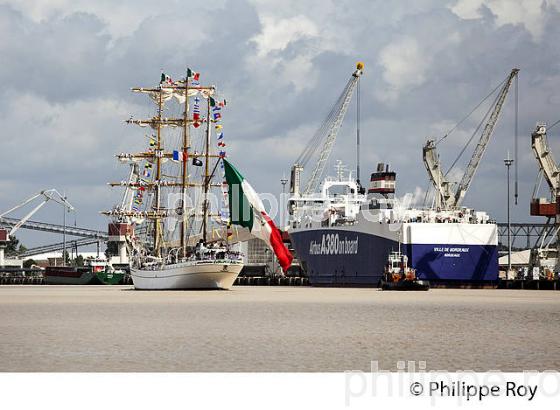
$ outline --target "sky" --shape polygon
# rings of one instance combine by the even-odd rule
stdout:
[[[560,0],[431,0],[401,1],[287,0],[283,1],[253,0],[179,1],[115,0],[0,0],[0,117],[3,143],[0,152],[0,213],[42,189],[53,188],[65,193],[77,210],[75,218],[78,226],[105,229],[107,221],[98,211],[111,208],[119,198],[120,190],[108,187],[106,182],[124,179],[128,170],[115,160],[116,153],[138,151],[145,147],[142,130],[124,124],[131,115],[140,118],[154,109],[149,100],[129,91],[131,87],[157,85],[162,70],[176,79],[184,75],[187,66],[201,73],[202,82],[216,84],[228,102],[223,121],[228,141],[228,155],[258,192],[280,193],[280,182],[337,99],[358,61],[366,63],[361,83],[361,156],[362,180],[382,160],[397,172],[397,193],[416,192],[420,198],[430,184],[422,162],[422,146],[428,138],[441,138],[515,68],[519,68],[519,204],[512,209],[512,220],[542,222],[528,213],[538,168],[530,147],[530,134],[538,121],[552,123],[560,119]],[[514,148],[514,92],[509,95],[493,137],[463,204],[489,212],[498,221],[506,220],[506,172],[503,160]],[[329,172],[336,158],[355,168],[355,106],[351,105],[330,159]],[[481,110],[438,146],[443,166],[449,167],[482,118]],[[61,223],[61,209],[49,204],[34,219]],[[549,141],[560,159],[559,127],[550,131]],[[452,174],[458,179],[473,149],[472,144]],[[30,244],[42,241],[31,237],[21,233]]]

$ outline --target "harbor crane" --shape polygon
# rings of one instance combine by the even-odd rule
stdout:
[[[5,261],[4,256],[4,250],[12,235],[21,227],[26,224],[29,219],[48,202],[51,200],[60,204],[69,210],[74,210],[74,207],[55,189],[49,189],[47,190],[43,190],[5,212],[0,215],[0,223],[4,223],[6,215],[23,207],[39,198],[43,200],[22,218],[11,226],[9,231],[5,228],[0,228],[0,266],[4,266]]]
[[[358,62],[355,70],[352,74],[345,87],[330,111],[327,117],[313,136],[305,148],[292,167],[291,171],[290,186],[290,193],[293,195],[307,195],[317,192],[328,160],[355,90],[359,87],[359,81],[364,69],[364,63]],[[305,166],[318,150],[321,146],[318,159],[305,186],[301,190],[301,176]],[[357,166],[359,180],[359,160]],[[359,130],[358,132],[358,145],[359,143]]]
[[[542,261],[549,258],[548,253],[551,242],[556,239],[556,261],[555,271],[560,271],[560,264],[558,260],[560,252],[560,168],[554,158],[548,143],[547,134],[547,126],[543,123],[538,123],[535,130],[531,136],[532,149],[539,167],[539,179],[544,178],[548,185],[550,193],[550,199],[544,198],[536,198],[539,183],[535,188],[530,207],[530,214],[533,216],[547,216],[547,226],[552,219],[554,222],[554,233],[545,245],[546,236],[543,236],[542,240],[537,242],[531,252],[530,266],[540,266]]]
[[[437,144],[443,140],[447,135],[437,141],[429,139],[423,148],[423,161],[436,192],[436,208],[447,209],[459,208],[472,182],[474,176],[480,164],[496,125],[509,90],[514,79],[518,75],[519,69],[514,68],[504,82],[502,87],[489,111],[484,118],[488,118],[473,154],[461,179],[454,192],[454,183],[449,180],[447,176],[449,171],[445,174],[443,173],[436,148]],[[475,132],[479,130],[481,123]]]

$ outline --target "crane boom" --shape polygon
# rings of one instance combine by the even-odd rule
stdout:
[[[292,169],[292,183],[291,189],[292,193],[299,193],[299,178],[305,164],[317,148],[317,144],[324,140],[317,162],[303,190],[303,194],[309,194],[317,191],[328,160],[352,98],[354,91],[363,72],[363,63],[358,63],[355,70],[350,78],[337,102],[329,114],[328,118],[322,125],[310,142]]]
[[[548,144],[547,137],[547,130],[545,124],[538,124],[535,131],[532,134],[532,148],[540,168],[549,186],[551,193],[551,198],[555,201],[560,192],[560,183],[559,179],[560,173],[560,169],[555,161]]]
[[[512,69],[510,74],[500,93],[496,104],[484,129],[481,137],[477,145],[457,190],[455,197],[456,206],[460,206],[461,203],[470,185],[487,147],[490,138],[493,132],[509,90],[513,80],[517,75],[520,69]]]
[[[32,196],[26,200],[5,212],[0,215],[0,222],[3,217],[12,212],[28,204],[34,200],[42,196],[43,197],[42,201],[20,220],[15,224],[12,227],[8,235],[14,235],[17,230],[22,226],[40,209],[50,200],[58,203],[62,205],[66,208],[70,210],[74,209],[70,203],[66,199],[66,197],[62,196],[59,192],[54,189],[50,189],[48,190],[44,190]]]
[[[541,265],[539,258],[545,259],[550,257],[548,254],[548,248],[554,239],[556,239],[556,255],[560,255],[560,214],[559,210],[560,200],[560,168],[553,156],[547,138],[547,129],[546,125],[542,123],[538,123],[535,130],[531,136],[532,149],[542,174],[546,180],[550,190],[550,201],[543,198],[537,198],[533,197],[530,206],[530,214],[533,216],[547,216],[549,222],[554,217],[554,233],[545,248],[543,250],[544,238],[541,243],[541,247],[532,254],[531,265]],[[560,258],[556,257],[556,261],[555,271],[560,270]]]
[[[438,195],[438,200],[444,208],[448,209],[460,206],[469,188],[490,140],[501,112],[504,103],[514,78],[518,75],[519,69],[514,68],[511,72],[505,82],[497,97],[491,113],[471,158],[454,194],[451,189],[451,183],[442,172],[436,149],[436,145],[433,140],[429,140],[423,148],[423,155],[424,163]]]
[[[436,208],[448,208],[452,206],[452,202],[454,198],[452,190],[452,184],[447,179],[442,171],[434,140],[428,140],[423,149],[423,161],[430,178],[436,190],[436,201],[437,199]]]

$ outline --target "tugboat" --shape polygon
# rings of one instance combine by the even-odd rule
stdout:
[[[381,290],[418,290],[425,291],[429,290],[430,286],[429,282],[424,280],[420,280],[417,278],[415,269],[408,267],[408,258],[406,255],[402,254],[399,246],[399,250],[390,252],[387,263],[385,267],[383,278],[381,281]]]

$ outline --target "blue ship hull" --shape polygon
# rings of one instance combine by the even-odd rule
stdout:
[[[398,249],[397,241],[377,235],[348,230],[328,229],[313,229],[290,232],[290,236],[298,257],[313,286],[363,286],[378,287],[381,279],[389,252]],[[419,279],[428,280],[432,283],[486,285],[498,280],[498,258],[496,245],[461,244],[401,244],[401,251],[407,254],[410,266],[415,269]]]

